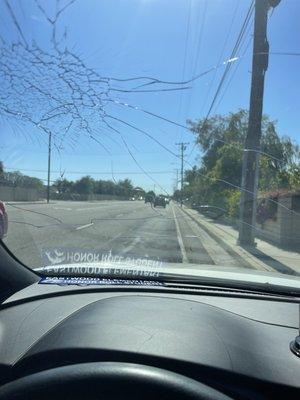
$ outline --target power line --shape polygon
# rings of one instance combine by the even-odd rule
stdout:
[[[208,4],[208,0],[204,0],[204,9],[203,9],[199,32],[198,37],[198,42],[196,48],[196,54],[194,60],[194,65],[191,72],[191,76],[195,76],[198,65],[201,47],[203,40],[203,34],[206,18]],[[186,111],[185,115],[187,116],[187,115],[189,111],[193,92],[193,87],[192,90],[188,93],[187,104],[185,109]],[[181,137],[182,139],[182,134]]]
[[[237,63],[229,80],[217,105],[215,108],[215,112],[219,107],[224,98],[227,91],[232,82],[235,75],[240,65],[240,63]],[[252,40],[252,36],[250,36],[248,41],[241,56],[239,58],[243,59],[245,56],[248,50]],[[246,34],[243,42],[241,45],[241,50],[242,48],[242,47],[245,42],[245,40],[247,36],[247,34]],[[250,30],[251,29],[251,25],[249,25],[248,34]]]
[[[240,48],[241,43],[243,36],[244,36],[252,15],[254,8],[254,2],[253,0],[248,10],[247,14],[240,31],[234,47],[229,58],[231,59],[235,57],[239,48]],[[205,120],[207,120],[211,112],[219,94],[227,76],[233,64],[229,63],[225,66],[225,70],[222,76],[219,84],[208,111]]]
[[[66,174],[82,174],[101,175],[99,174],[107,175],[111,175],[111,171],[70,171],[66,170]],[[5,167],[6,170],[17,171],[32,172],[47,173],[48,171],[49,170],[33,169],[25,169],[19,168]],[[114,171],[114,174],[124,175],[128,174],[129,175],[133,175],[144,174],[144,172],[130,171]],[[161,171],[147,171],[147,173],[152,174],[169,174],[174,172],[171,170],[163,170]],[[51,170],[51,173],[56,173],[60,174],[62,172],[58,170]]]
[[[254,9],[254,0],[252,0],[243,23],[232,51],[229,59],[234,60],[239,49],[241,45],[242,40],[244,36],[251,19]],[[212,110],[218,97],[227,76],[231,68],[232,63],[227,63],[224,71],[216,91],[207,113],[202,124],[203,127],[207,121]],[[187,160],[190,158],[198,142],[195,142],[193,147],[188,156]]]
[[[237,11],[239,7],[240,2],[237,0],[237,3],[230,22],[229,28],[226,35],[223,45],[222,50],[219,57],[217,64],[218,65],[220,64],[223,57],[224,53],[230,34],[232,30],[233,24],[236,17]],[[208,89],[206,93],[205,97],[201,110],[200,115],[201,115],[206,103],[207,103],[208,97],[216,77],[217,72],[217,68],[214,72],[212,79],[210,81]]]
[[[187,53],[188,49],[188,43],[190,31],[191,8],[192,1],[193,0],[189,0],[189,4],[187,20],[186,27],[185,43],[184,48],[184,55],[182,73],[182,82],[185,78],[186,66]],[[181,90],[180,94],[179,103],[179,109],[178,111],[179,119],[182,111],[182,103],[183,93]],[[181,132],[181,138],[182,136],[182,130]]]
[[[201,49],[203,40],[203,34],[205,23],[207,11],[208,4],[208,0],[205,0],[204,2],[204,6],[203,10],[202,17],[200,24],[200,28],[198,38],[197,50],[196,55],[194,62],[194,66],[192,70],[192,77],[196,72],[197,68]]]
[[[128,156],[128,153],[125,152],[121,153],[112,153],[109,155],[105,155],[98,153],[85,153],[87,152],[81,153],[73,153],[63,152],[62,154],[66,156],[85,157],[89,156],[90,157],[94,156],[99,158],[99,156],[104,157],[104,156],[108,157],[117,156]],[[34,149],[22,149],[22,153],[24,152],[38,154],[48,154],[48,151],[43,150],[41,151],[38,149],[32,148]],[[161,154],[161,153],[157,151],[150,152],[152,151],[138,151],[138,154],[149,155]],[[15,146],[0,146],[0,149],[4,149],[6,150],[10,149],[13,151],[15,148]],[[181,126],[184,127],[184,125]]]

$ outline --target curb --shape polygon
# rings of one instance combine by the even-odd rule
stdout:
[[[234,257],[235,259],[239,259],[242,265],[247,268],[259,270],[264,271],[275,272],[275,269],[268,266],[262,262],[258,260],[251,254],[244,249],[240,247],[234,247],[224,240],[215,232],[210,228],[208,228],[206,224],[202,222],[202,223],[196,218],[186,206],[182,209],[183,212],[195,221],[198,226],[202,229],[214,240],[230,255]]]

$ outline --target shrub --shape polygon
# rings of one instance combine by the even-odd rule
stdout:
[[[238,190],[237,190],[226,191],[228,192],[226,193],[227,203],[228,215],[233,218],[237,218],[239,215],[239,206],[241,194],[242,193]]]

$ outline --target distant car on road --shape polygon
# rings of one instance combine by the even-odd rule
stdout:
[[[7,234],[8,226],[8,218],[6,210],[5,203],[1,201],[0,202],[0,239],[1,239]]]
[[[166,204],[169,204],[170,203],[170,199],[166,197],[165,196],[165,200]]]
[[[166,205],[166,202],[165,197],[161,196],[157,196],[156,198],[155,196],[154,203],[154,207],[164,207],[165,209]]]
[[[131,201],[135,201],[135,197],[131,197],[130,200]]]

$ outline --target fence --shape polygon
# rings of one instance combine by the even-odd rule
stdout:
[[[0,200],[5,201],[37,201],[41,199],[40,195],[39,190],[32,188],[11,187],[7,186],[0,186]]]
[[[279,196],[275,199],[273,204],[276,205],[276,209],[272,218],[269,218],[260,224],[257,224],[257,228],[256,236],[262,239],[264,239],[283,246],[298,249],[300,249],[300,194],[287,194]],[[277,206],[274,202],[278,202]]]
[[[46,199],[46,190],[40,190],[32,188],[11,187],[7,186],[0,186],[0,200],[5,201],[37,201]],[[88,194],[66,193],[61,194],[51,191],[50,194],[50,200],[83,201],[92,201],[115,200],[128,200],[128,197],[124,196],[111,195],[105,194]]]
[[[82,201],[93,201],[114,200],[128,200],[128,197],[123,196],[100,194],[89,194],[67,193],[59,193],[51,192],[50,196],[51,200],[61,200]]]

